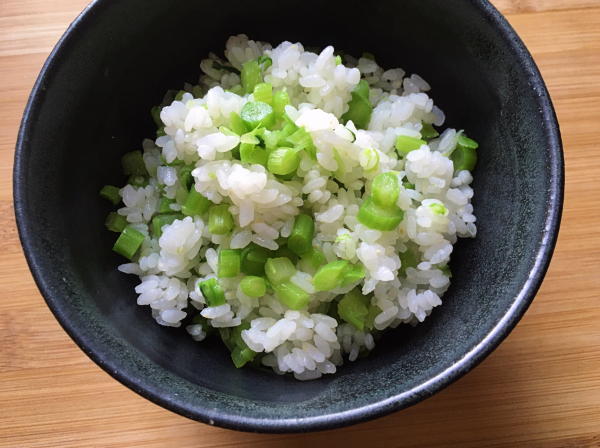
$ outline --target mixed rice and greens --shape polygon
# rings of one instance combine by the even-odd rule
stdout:
[[[359,60],[328,47],[319,52],[286,41],[276,47],[239,35],[228,40],[224,60],[211,53],[200,65],[203,73],[198,85],[167,93],[162,104],[151,111],[158,128],[156,140],[144,140],[142,150],[124,154],[121,165],[129,180],[125,187],[104,186],[101,195],[122,207],[108,216],[107,229],[120,233],[113,250],[132,261],[119,267],[120,272],[138,275],[142,281],[136,288],[138,305],[149,305],[154,319],[161,325],[177,327],[183,325],[196,341],[223,339],[237,368],[246,364],[268,366],[278,373],[292,372],[296,378],[307,381],[335,371],[345,358],[353,361],[368,354],[385,329],[424,321],[449,287],[451,273],[448,264],[456,238],[476,236],[471,173],[477,159],[477,143],[452,128],[437,132],[446,119],[427,94],[431,87],[417,75],[407,77],[402,69],[383,70],[367,52]]]

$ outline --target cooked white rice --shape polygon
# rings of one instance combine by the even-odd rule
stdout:
[[[247,60],[268,54],[274,63],[264,72],[264,82],[272,83],[273,91],[286,90],[292,104],[284,109],[290,118],[309,132],[317,149],[318,164],[304,154],[296,175],[291,181],[280,181],[260,165],[243,164],[230,154],[240,139],[219,133],[219,126],[229,126],[229,116],[254,99],[252,94],[240,96],[225,90],[241,83],[238,74],[213,68],[214,54],[201,62],[203,98],[195,98],[190,92],[161,110],[166,135],[143,143],[145,165],[151,176],[148,187],[137,189],[129,185],[120,191],[125,206],[117,212],[147,237],[133,262],[118,267],[123,272],[138,275],[142,281],[136,288],[138,305],[149,305],[158,324],[178,328],[192,305],[215,327],[235,327],[246,321],[252,326],[241,335],[251,350],[268,353],[261,362],[278,373],[292,372],[296,378],[307,381],[335,371],[347,359],[351,361],[375,347],[375,339],[366,326],[363,332],[322,312],[328,303],[359,285],[364,294],[374,293],[371,302],[383,311],[374,319],[377,330],[422,322],[439,304],[451,281],[441,268],[448,263],[457,237],[475,237],[477,229],[471,203],[473,178],[468,171],[455,172],[452,161],[443,155],[456,146],[460,133],[451,128],[400,161],[393,145],[398,135],[421,138],[422,122],[442,126],[445,117],[428,95],[430,86],[416,74],[408,77],[402,69],[385,70],[369,59],[346,56],[343,63],[336,66],[331,45],[318,54],[304,50],[300,43],[283,42],[277,47],[239,35],[228,40],[225,53],[228,62],[239,70]],[[288,237],[299,212],[315,217],[314,247],[325,254],[327,262],[344,259],[365,266],[366,278],[344,288],[315,293],[311,278],[317,270],[301,259],[292,282],[312,295],[309,305],[299,311],[289,310],[270,289],[262,298],[247,297],[239,286],[243,276],[219,279],[227,304],[208,308],[197,284],[217,274],[218,250],[245,247],[251,242],[270,249],[278,249],[277,237]],[[216,204],[227,203],[236,223],[233,233],[224,236],[210,235],[206,216],[187,217],[163,228],[163,235],[157,240],[149,223],[158,211],[162,197],[177,198],[171,209],[180,210],[187,194],[178,177],[179,167],[165,166],[161,156],[169,163],[178,158],[196,167],[193,171],[196,189]],[[363,200],[370,195],[371,181],[378,175],[394,169],[416,186],[414,190],[400,186],[399,205],[405,217],[395,231],[383,232],[360,225],[356,217]],[[373,113],[367,130],[358,130],[350,123],[345,127],[340,120],[361,77],[368,82]],[[400,254],[415,242],[421,255],[420,264],[399,278]],[[344,188],[332,180],[331,173],[339,168],[334,156],[334,146],[346,164]],[[187,332],[197,341],[203,341],[207,329],[200,324],[187,325]],[[379,163],[373,171],[365,172],[371,150],[378,151]],[[434,213],[429,204],[440,203],[449,211],[444,215]],[[350,236],[335,241],[342,233]]]

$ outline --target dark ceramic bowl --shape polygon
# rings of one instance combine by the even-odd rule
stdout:
[[[375,418],[411,406],[444,388],[476,366],[509,334],[530,305],[547,269],[557,237],[563,198],[563,157],[558,126],[548,92],[528,51],[508,23],[487,1],[471,0],[336,1],[238,2],[135,0],[119,1],[97,0],[74,22],[47,60],[26,107],[17,145],[14,172],[15,210],[22,244],[34,278],[56,318],[81,349],[112,376],[146,398],[183,416],[227,428],[261,432],[301,432],[335,428]],[[345,365],[336,373],[308,383],[249,368],[235,369],[224,345],[195,343],[183,330],[156,326],[147,309],[136,306],[135,278],[116,271],[122,259],[110,250],[115,238],[103,225],[111,206],[97,194],[103,184],[125,184],[119,162],[121,154],[141,147],[142,139],[155,133],[148,111],[161,100],[165,91],[198,80],[200,60],[211,51],[221,52],[228,36],[239,33],[276,44],[285,39],[323,47],[330,44],[356,55],[369,50],[383,67],[400,67],[424,77],[433,87],[432,95],[448,117],[447,125],[464,129],[481,144],[474,182],[478,238],[460,241],[452,256],[453,281],[443,303],[424,324],[399,328],[381,340],[369,358]],[[264,22],[271,10],[278,18]],[[320,12],[309,21],[308,10]]]

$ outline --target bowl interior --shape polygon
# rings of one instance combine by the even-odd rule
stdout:
[[[505,336],[526,309],[547,267],[560,213],[562,159],[552,110],[544,86],[527,52],[503,19],[486,2],[417,0],[371,2],[347,1],[236,2],[229,4],[200,1],[131,0],[126,2],[96,1],[63,40],[36,87],[21,132],[15,172],[16,209],[22,239],[33,273],[53,312],[86,353],[110,373],[141,394],[186,416],[228,427],[264,431],[309,430],[345,425],[405,407],[431,394],[474,366]],[[160,103],[167,89],[180,89],[184,82],[197,83],[200,61],[212,51],[222,55],[227,37],[238,33],[275,44],[285,40],[323,47],[330,44],[358,57],[364,50],[373,53],[381,66],[419,74],[432,85],[431,97],[447,116],[446,126],[463,129],[480,144],[479,161],[474,173],[474,204],[479,232],[476,239],[460,241],[452,256],[452,286],[443,299],[444,304],[418,327],[400,327],[382,337],[368,359],[346,364],[335,374],[307,383],[255,369],[235,369],[224,346],[216,340],[197,344],[183,330],[160,327],[151,318],[149,308],[136,306],[136,277],[123,275],[115,269],[124,260],[111,250],[116,236],[105,229],[104,220],[112,207],[97,195],[103,184],[122,185],[126,182],[119,165],[122,153],[140,149],[142,140],[155,134],[149,109]]]

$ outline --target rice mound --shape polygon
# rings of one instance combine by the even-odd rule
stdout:
[[[408,77],[402,69],[383,70],[372,59],[347,56],[337,66],[331,45],[318,54],[306,50],[300,43],[283,42],[277,47],[239,35],[226,41],[225,62],[212,54],[200,64],[202,98],[196,98],[188,84],[181,99],[164,106],[160,114],[166,136],[143,142],[143,159],[151,180],[145,188],[128,185],[119,191],[125,206],[117,212],[146,237],[137,256],[118,270],[140,276],[141,282],[136,288],[138,305],[149,305],[159,325],[178,327],[193,308],[206,318],[205,324],[190,324],[185,329],[197,341],[202,341],[211,328],[229,328],[250,322],[250,328],[241,332],[243,340],[254,352],[265,353],[260,362],[280,374],[289,372],[302,381],[335,372],[345,359],[352,361],[373,349],[383,330],[405,323],[413,325],[423,321],[439,304],[450,283],[448,264],[457,237],[475,237],[477,230],[471,200],[473,194],[470,171],[456,171],[448,155],[454,148],[461,134],[452,128],[400,159],[393,145],[400,134],[420,139],[423,123],[441,126],[446,118],[429,97],[430,86],[416,74]],[[244,276],[218,279],[227,299],[224,305],[207,307],[198,282],[217,276],[218,251],[225,249],[241,249],[252,243],[276,251],[278,238],[290,236],[296,216],[302,212],[315,218],[313,247],[324,254],[327,262],[346,260],[364,266],[367,277],[343,288],[316,292],[312,280],[317,270],[303,259],[298,262],[291,282],[310,294],[310,303],[302,310],[290,310],[271,289],[260,298],[246,296],[239,285]],[[309,131],[317,151],[317,163],[303,153],[296,176],[285,182],[258,164],[244,164],[231,156],[240,139],[219,132],[219,127],[228,125],[231,112],[239,113],[247,102],[254,101],[253,94],[238,95],[227,91],[242,82],[235,72],[215,69],[215,62],[242,70],[242,63],[265,54],[272,58],[272,65],[263,72],[264,82],[272,84],[273,91],[286,90],[292,103],[284,109],[289,118]],[[208,215],[187,217],[163,228],[162,236],[156,238],[150,224],[164,197],[176,200],[170,206],[173,211],[180,210],[188,194],[179,177],[180,166],[166,166],[178,159],[195,166],[192,172],[196,190],[216,204],[227,204],[236,224],[232,233],[222,236],[209,234]],[[371,182],[377,175],[394,170],[408,179],[414,190],[401,185],[398,205],[404,212],[404,219],[394,231],[377,231],[360,224],[356,218],[363,200],[371,195]],[[372,293],[371,304],[380,310],[374,320],[374,330],[359,331],[354,325],[327,315],[332,301],[358,286],[365,295]],[[342,124],[342,115],[348,110],[351,93],[362,78],[369,84],[369,100],[374,109],[367,130],[358,130],[352,123]],[[420,257],[418,266],[402,269],[399,254],[416,249]],[[334,147],[344,162],[346,172],[343,184],[332,179],[332,172],[338,170]],[[442,204],[448,212],[439,215],[433,211],[431,204]],[[372,168],[375,151],[379,162]]]

